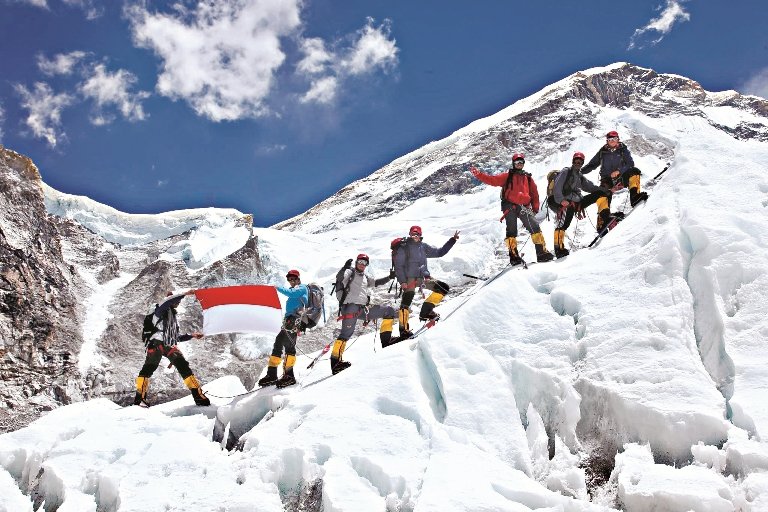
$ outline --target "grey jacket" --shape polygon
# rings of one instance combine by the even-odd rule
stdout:
[[[347,290],[347,284],[349,287],[345,298],[343,304],[368,305],[370,296],[369,290],[379,285],[384,284],[390,280],[389,276],[379,279],[375,279],[366,273],[362,273],[354,269],[350,268],[345,270],[342,280],[343,288]]]
[[[575,202],[579,202],[582,198],[581,191],[592,192],[601,191],[600,187],[596,186],[582,175],[581,170],[574,169],[570,167],[564,167],[556,178],[553,190],[553,195],[554,201],[559,205],[563,200]]]

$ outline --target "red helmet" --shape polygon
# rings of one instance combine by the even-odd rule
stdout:
[[[286,275],[286,278],[294,277],[296,278],[300,278],[300,274],[298,270],[292,269],[291,270],[290,269]]]
[[[610,138],[614,137],[618,138],[619,136],[619,135],[617,131],[611,130],[613,131],[609,131],[606,135],[606,138]]]
[[[416,225],[410,227],[409,231],[409,235],[417,234],[417,235],[421,237],[422,235],[422,230],[420,226]]]
[[[585,159],[585,157],[584,153],[578,151],[573,154],[572,161],[577,159],[581,159],[583,162]]]
[[[514,153],[512,157],[512,161],[513,163],[518,160],[526,161],[525,160],[525,155],[522,153]]]
[[[359,260],[364,260],[368,263],[370,263],[370,262],[368,255],[361,253],[357,255],[356,261]]]

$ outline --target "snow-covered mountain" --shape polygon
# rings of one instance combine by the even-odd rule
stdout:
[[[272,340],[229,335],[189,343],[182,347],[218,408],[194,408],[189,397],[147,409],[121,408],[104,398],[57,408],[28,427],[0,437],[0,510],[92,510],[281,510],[346,511],[693,510],[768,510],[768,401],[766,290],[768,231],[768,101],[731,92],[709,93],[691,80],[622,63],[577,73],[510,107],[400,158],[307,211],[272,228],[252,228],[250,217],[233,211],[199,210],[138,217],[45,188],[50,246],[60,243],[60,254],[48,257],[61,271],[55,293],[74,296],[75,312],[68,316],[51,301],[28,304],[29,312],[54,310],[79,325],[80,342],[69,349],[68,383],[85,399],[106,392],[130,394],[133,379],[143,360],[137,325],[145,308],[167,290],[237,282],[280,282],[287,268],[299,268],[305,281],[329,285],[340,264],[361,251],[371,256],[373,274],[383,276],[389,267],[389,241],[419,223],[429,244],[439,245],[460,229],[460,242],[443,258],[430,261],[430,270],[453,287],[438,309],[444,319],[418,339],[381,350],[371,326],[351,340],[347,356],[354,366],[331,379],[327,361],[306,370],[313,349],[333,339],[333,320],[300,343],[298,387],[237,395],[252,389]],[[584,248],[594,235],[594,217],[572,224],[567,241],[574,250],[567,259],[508,272],[486,287],[463,274],[490,276],[505,264],[497,189],[478,184],[464,169],[469,162],[490,171],[506,169],[511,152],[522,150],[541,190],[547,171],[566,165],[576,149],[593,155],[609,129],[619,130],[646,182],[669,162],[671,168],[650,191],[651,198],[593,249]],[[16,254],[20,268],[40,268],[26,234],[38,228],[27,212],[25,223],[2,216],[2,273],[17,298],[31,280],[10,282],[5,254]],[[39,210],[43,192],[8,195],[15,190],[43,191],[31,162],[3,149],[1,197],[24,197]],[[20,320],[0,308],[6,366],[38,369],[42,363],[20,359],[7,334]],[[151,393],[184,391],[174,372],[163,370]],[[182,326],[199,326],[199,306],[188,302]],[[627,193],[614,195],[613,209],[628,209]],[[3,380],[1,389],[46,395]],[[64,325],[54,321],[49,338],[61,341]],[[398,303],[383,287],[374,300]],[[545,236],[551,248],[552,223],[542,217]],[[525,253],[534,253],[525,233],[518,237]],[[1,298],[9,305],[7,283]]]

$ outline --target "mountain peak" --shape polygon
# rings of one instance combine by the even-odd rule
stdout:
[[[663,74],[625,61],[576,72],[486,118],[478,119],[441,140],[431,142],[395,160],[372,174],[349,185],[303,214],[277,224],[275,228],[313,232],[330,231],[355,220],[380,218],[401,210],[421,198],[432,196],[442,197],[467,193],[478,185],[465,169],[470,164],[492,171],[505,169],[513,152],[524,151],[530,164],[527,168],[536,180],[543,180],[546,171],[570,162],[568,152],[596,147],[606,130],[617,129],[633,152],[642,155],[651,153],[665,161],[674,155],[675,142],[656,138],[653,129],[646,129],[642,118],[686,117],[709,125],[735,139],[768,141],[768,101],[734,92],[714,93],[705,90],[694,80],[674,74]]]

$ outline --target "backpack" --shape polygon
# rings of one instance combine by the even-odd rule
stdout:
[[[550,198],[554,196],[554,192],[555,182],[561,170],[553,170],[548,172],[546,176],[547,180],[547,188],[546,190],[547,194],[547,198]]]
[[[351,282],[344,286],[343,281],[344,275],[346,270],[351,268],[352,266],[353,259],[348,259],[344,265],[344,266],[340,268],[336,275],[335,281],[333,286],[331,290],[331,294],[335,294],[339,302],[339,306],[341,307],[346,296]]]
[[[392,240],[390,244],[392,268],[393,270],[395,267],[395,259],[397,251],[401,248],[405,246],[408,240],[408,237],[399,237]]]
[[[145,316],[143,321],[142,336],[142,340],[146,347],[154,335],[156,333],[160,331],[158,326],[161,320],[161,319],[155,316],[153,308],[153,311]]]
[[[317,283],[311,283],[307,286],[309,299],[307,304],[303,309],[301,313],[301,330],[311,329],[317,325],[322,315],[324,319],[324,295],[323,290]]]
[[[507,179],[501,189],[500,193],[500,197],[501,201],[506,201],[506,192],[513,187],[513,176],[514,174],[513,170],[509,170]],[[523,172],[523,174],[527,176],[528,180],[528,193],[530,194],[531,187],[530,183],[532,179],[531,173]]]

